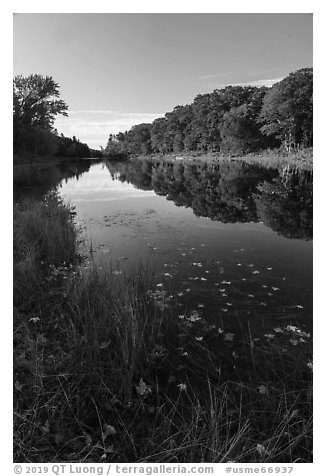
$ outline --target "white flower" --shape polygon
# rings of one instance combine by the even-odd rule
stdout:
[[[259,274],[261,273],[257,270],[255,270],[255,272],[254,270],[252,274]]]
[[[180,391],[186,391],[187,389],[187,385],[185,383],[181,383],[176,386],[178,387]]]
[[[197,337],[196,335],[195,339],[198,341],[202,341],[203,340],[203,336],[199,336]]]

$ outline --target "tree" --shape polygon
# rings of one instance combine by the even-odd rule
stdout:
[[[273,136],[280,140],[289,151],[293,146],[300,145],[308,146],[312,145],[313,121],[313,73],[312,68],[303,68],[291,74],[275,85],[266,93],[260,115],[261,131],[268,136]]]
[[[56,135],[53,126],[56,115],[60,114],[66,116],[68,107],[63,100],[59,99],[60,96],[58,84],[49,76],[44,77],[37,74],[26,77],[19,75],[14,78],[13,85],[13,130],[14,148],[15,152],[31,153],[36,154],[54,154],[56,146],[55,142]]]
[[[49,76],[44,77],[38,74],[34,74],[27,77],[20,75],[16,76],[13,83],[14,87],[14,127],[37,127],[46,131],[51,131],[56,115],[60,114],[66,116],[68,107],[63,100],[59,99],[60,96],[58,84]]]

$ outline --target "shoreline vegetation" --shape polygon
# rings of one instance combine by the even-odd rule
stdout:
[[[14,217],[14,462],[21,462],[192,462],[312,462],[312,385],[311,336],[293,321],[275,322],[274,329],[265,329],[263,338],[253,335],[249,321],[241,324],[241,332],[235,333],[228,328],[227,321],[219,327],[206,322],[198,312],[177,307],[177,298],[158,292],[150,278],[141,271],[133,277],[106,275],[81,251],[83,238],[73,210],[52,193],[42,200],[24,200],[15,206]]]
[[[310,333],[293,319],[279,320],[269,329],[262,328],[259,336],[254,334],[249,322],[239,322],[239,332],[234,332],[223,320],[218,326],[205,321],[199,312],[178,306],[178,298],[157,290],[152,277],[140,269],[133,277],[103,273],[82,250],[85,243],[74,209],[63,202],[53,190],[62,169],[66,178],[87,171],[90,159],[77,168],[69,161],[92,157],[107,161],[119,158],[172,161],[195,161],[242,160],[267,166],[312,168],[312,68],[303,68],[269,88],[231,86],[196,97],[192,104],[181,106],[150,124],[140,124],[123,133],[111,135],[105,150],[94,151],[74,137],[65,137],[53,128],[56,115],[67,115],[68,106],[60,98],[59,87],[52,77],[36,75],[14,77],[14,212],[13,216],[14,332],[14,462],[143,462],[178,463],[267,462],[288,463],[312,461],[312,346]],[[36,198],[31,191],[36,184],[40,189]]]
[[[313,170],[313,147],[309,148],[302,148],[288,152],[281,149],[264,150],[259,152],[236,155],[217,153],[184,153],[176,154],[170,153],[162,154],[136,155],[112,154],[108,153],[103,155],[103,160],[115,161],[116,160],[145,160],[155,162],[181,162],[197,164],[200,163],[212,164],[224,161],[236,161],[259,165],[263,167],[278,168],[283,168],[287,167],[305,170]]]

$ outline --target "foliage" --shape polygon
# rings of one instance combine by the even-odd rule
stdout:
[[[90,157],[90,150],[87,144],[81,143],[74,135],[72,139],[65,137],[61,133],[61,136],[57,138],[57,148],[55,154],[56,156],[67,157],[81,157],[86,158]]]
[[[87,145],[82,143],[74,137],[72,139],[57,135],[57,131],[53,127],[54,121],[57,115],[67,116],[68,106],[60,97],[59,85],[49,76],[44,77],[38,74],[33,74],[27,77],[19,75],[14,78],[13,85],[13,132],[14,152],[28,155],[41,156],[82,157],[90,157],[91,153]]]
[[[313,122],[313,73],[312,68],[303,68],[291,74],[275,85],[267,92],[263,102],[263,106],[260,115],[261,131],[268,136],[274,136],[285,144],[287,150],[296,145],[312,146]]]
[[[68,107],[63,100],[59,99],[60,96],[58,84],[49,76],[44,77],[38,74],[33,74],[27,77],[19,75],[14,78],[14,127],[36,127],[40,129],[50,131],[53,125],[55,117],[59,114],[66,116]]]
[[[167,112],[163,118],[158,118],[151,124],[136,125],[129,131],[110,136],[106,150],[108,154],[121,152],[133,155],[156,153],[165,154],[174,152],[178,154],[187,151],[196,151],[203,153],[220,151],[234,155],[251,152],[272,147],[277,147],[290,135],[289,148],[294,145],[307,146],[312,145],[312,69],[306,68],[293,73],[270,89],[263,87],[259,88],[250,86],[230,86],[204,94],[199,94],[190,105],[176,106],[171,112]]]

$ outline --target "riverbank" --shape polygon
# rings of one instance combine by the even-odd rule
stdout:
[[[44,200],[24,200],[14,209],[14,360],[15,462],[215,462],[312,462],[312,389],[311,336],[292,322],[275,323],[275,328],[266,329],[263,338],[252,334],[249,321],[242,324],[238,335],[229,329],[227,319],[221,328],[210,324],[203,319],[199,312],[179,307],[177,295],[171,297],[153,287],[150,277],[140,272],[133,279],[111,273],[105,274],[86,257],[80,256],[78,243],[83,239],[74,222],[74,211],[53,195]]]
[[[287,153],[277,149],[263,151],[259,153],[252,153],[244,155],[233,156],[217,153],[189,153],[189,152],[177,154],[175,153],[162,155],[154,154],[143,156],[132,156],[131,160],[141,159],[155,162],[159,161],[168,162],[183,162],[197,164],[201,163],[216,164],[220,162],[231,161],[245,162],[249,164],[254,164],[274,168],[281,168],[283,169],[287,167],[305,170],[313,170],[313,148],[308,148],[306,149],[301,149]]]

